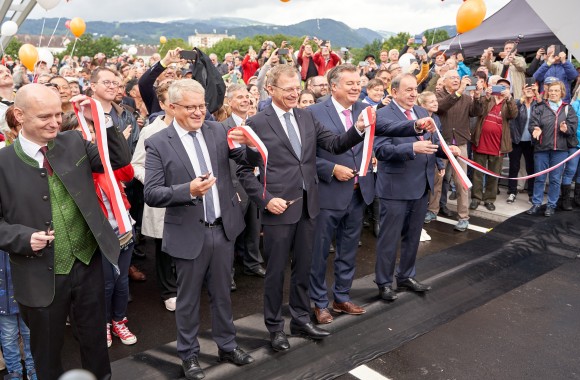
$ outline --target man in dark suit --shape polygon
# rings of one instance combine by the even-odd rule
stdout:
[[[375,142],[375,153],[378,163],[376,191],[381,203],[381,227],[377,241],[376,280],[381,298],[391,302],[398,297],[392,288],[393,276],[395,270],[397,247],[400,239],[401,243],[401,256],[396,276],[398,290],[407,289],[417,292],[427,292],[431,287],[415,280],[415,261],[427,204],[429,190],[433,188],[436,154],[444,156],[438,145],[439,141],[436,135],[427,132],[423,136],[378,138]],[[389,121],[405,122],[411,130],[418,120],[429,115],[424,108],[415,105],[417,94],[417,82],[414,74],[401,74],[393,79],[391,89],[394,100],[377,112],[377,125]],[[459,154],[459,148],[450,146],[454,154]]]
[[[77,131],[59,133],[62,112],[60,99],[52,89],[34,83],[21,88],[16,95],[14,115],[23,128],[19,137],[11,146],[0,150],[0,249],[10,254],[15,296],[24,320],[31,332],[31,346],[38,378],[56,380],[64,372],[60,354],[64,342],[65,324],[68,315],[80,346],[82,366],[100,379],[111,379],[111,372],[107,349],[105,326],[104,284],[101,260],[107,260],[116,266],[119,253],[119,240],[99,207],[91,172],[104,172],[96,145],[84,140]],[[109,117],[107,124],[108,149],[113,170],[131,163],[128,145]],[[77,104],[87,98],[80,96],[73,99]],[[84,114],[90,119],[90,111]]]
[[[360,177],[355,173],[361,165],[363,144],[359,143],[343,154],[335,155],[321,149],[317,148],[317,173],[319,180],[319,199],[320,213],[316,220],[310,284],[310,297],[315,305],[315,316],[318,323],[331,323],[333,318],[328,309],[329,303],[326,281],[327,260],[332,239],[336,234],[336,250],[334,262],[333,311],[354,315],[363,314],[365,309],[351,302],[349,295],[355,271],[355,259],[362,227],[365,207],[373,201],[375,183],[371,164],[366,175]],[[341,65],[329,70],[328,77],[331,89],[331,98],[308,108],[316,120],[329,130],[337,134],[341,134],[350,129],[361,113],[368,105],[357,101],[361,90],[359,74],[354,65]]]
[[[236,161],[230,160],[230,166],[234,188],[240,198],[246,226],[236,240],[235,247],[236,252],[242,257],[245,274],[265,278],[265,271],[262,266],[263,260],[259,249],[261,225],[256,205],[249,199],[247,194],[241,185],[236,175],[237,165]],[[228,130],[237,126],[244,125],[246,120],[250,104],[250,95],[245,85],[239,84],[233,84],[229,86],[227,94],[228,102],[232,111],[232,115],[222,122]],[[233,277],[233,270],[232,273],[232,286],[234,286]]]
[[[264,314],[266,327],[270,333],[272,348],[277,351],[286,350],[290,347],[284,332],[284,322],[282,315],[284,272],[288,258],[292,251],[289,306],[292,320],[290,326],[291,333],[317,339],[327,336],[328,332],[315,326],[310,320],[309,279],[311,266],[315,219],[319,212],[318,176],[316,170],[316,151],[318,147],[336,154],[343,153],[363,140],[364,122],[361,116],[355,123],[355,127],[338,136],[323,127],[309,111],[296,108],[301,88],[298,73],[292,66],[279,65],[270,70],[268,90],[272,95],[272,105],[248,120],[247,124],[252,128],[269,151],[267,173],[263,161],[258,161],[262,185],[253,174],[254,165],[239,166],[238,173],[241,181],[249,196],[262,210],[262,219],[264,238],[264,252],[267,262],[264,297]],[[402,128],[401,123],[392,123],[376,129],[379,135],[395,131],[412,135],[417,132]],[[423,127],[431,128],[429,123],[419,123]],[[230,134],[236,136],[240,133],[236,131]]]
[[[177,297],[175,314],[178,333],[177,350],[187,379],[200,379],[205,376],[197,360],[200,348],[197,337],[200,323],[199,311],[202,285],[206,285],[210,294],[212,325],[212,334],[219,349],[219,359],[241,365],[253,362],[253,358],[238,347],[235,338],[236,333],[231,310],[230,285],[234,240],[244,228],[244,223],[239,200],[231,181],[229,158],[235,159],[239,163],[245,163],[245,149],[229,149],[226,138],[226,128],[218,122],[204,122],[206,110],[204,88],[197,82],[189,78],[171,83],[168,92],[168,99],[175,116],[171,125],[146,140],[145,186],[144,190],[145,200],[150,207],[166,207],[164,224],[162,250],[174,258],[177,276]],[[216,182],[218,176],[221,180]]]

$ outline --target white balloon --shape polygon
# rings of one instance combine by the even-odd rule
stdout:
[[[0,35],[5,36],[12,36],[16,34],[18,29],[18,26],[16,22],[12,21],[7,21],[2,24],[0,32]]]
[[[405,53],[399,57],[399,61],[398,62],[403,72],[406,72],[409,67],[410,67],[411,63],[411,59],[416,59],[416,58],[413,54],[409,53]]]
[[[48,11],[49,10],[57,6],[60,2],[60,0],[37,0],[37,3],[43,8]]]
[[[46,64],[49,69],[54,63],[54,58],[51,52],[46,48],[39,48],[38,51],[38,62],[42,61],[47,63]]]
[[[128,50],[128,54],[132,55],[136,55],[137,53],[137,48],[135,46],[131,46]]]

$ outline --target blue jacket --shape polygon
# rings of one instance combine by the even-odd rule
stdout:
[[[543,92],[543,83],[547,77],[555,77],[564,83],[566,90],[566,96],[561,99],[566,103],[570,103],[571,97],[571,88],[570,83],[579,75],[574,67],[570,62],[567,61],[563,63],[555,63],[549,66],[545,63],[542,64],[538,70],[534,73],[534,77],[540,84],[540,92]]]
[[[317,174],[320,181],[318,185],[319,195],[319,202],[320,208],[338,210],[343,210],[347,208],[353,195],[354,179],[347,181],[339,181],[331,175],[336,164],[358,169],[361,164],[363,148],[363,144],[359,143],[344,153],[337,155],[332,154],[318,147],[316,160]],[[312,114],[315,120],[319,122],[327,129],[338,135],[345,132],[345,128],[339,116],[331,98],[323,102],[315,104],[307,108]],[[375,184],[374,175],[372,171],[372,165],[369,165],[367,175],[358,177],[361,193],[367,205],[373,202]],[[368,105],[361,102],[356,102],[352,107],[352,115],[354,124],[361,113]]]
[[[376,137],[374,150],[378,163],[376,186],[376,196],[380,198],[399,200],[418,200],[425,194],[426,189],[433,189],[436,161],[436,155],[418,154],[413,153],[413,143],[420,140],[420,136],[410,137]],[[402,113],[395,103],[391,103],[377,111],[377,124],[383,119],[408,122],[408,128],[413,129],[414,121],[407,120],[406,116]],[[428,112],[423,108],[415,105],[413,109],[418,118],[428,117]],[[432,139],[435,144],[439,143],[438,137],[427,132],[422,137],[427,140]],[[437,156],[445,157],[440,147]]]
[[[19,310],[17,302],[14,296],[13,286],[8,254],[4,251],[0,251],[0,316],[9,315],[13,315],[19,313]]]
[[[457,70],[460,78],[462,78],[465,76],[471,76],[471,70],[463,63],[465,62],[458,62],[457,65]]]

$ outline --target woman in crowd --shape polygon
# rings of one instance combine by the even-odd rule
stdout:
[[[517,177],[520,169],[520,162],[523,154],[526,167],[526,172],[529,176],[534,173],[534,167],[532,139],[529,129],[529,125],[532,113],[538,103],[542,101],[541,96],[538,92],[538,87],[535,83],[532,85],[526,85],[523,90],[523,97],[515,102],[518,109],[518,116],[510,122],[510,128],[512,143],[512,150],[509,154],[509,177],[513,178]],[[508,194],[507,203],[514,203],[517,195],[517,180],[508,180]],[[534,182],[534,177],[528,180],[527,190],[530,202],[532,201]]]
[[[370,105],[377,110],[377,106],[382,103],[381,102],[385,94],[384,91],[384,83],[379,79],[373,79],[368,82],[366,88],[367,92],[367,96],[361,101]]]
[[[571,134],[575,134],[578,121],[576,113],[572,107],[562,101],[565,94],[565,88],[563,83],[557,80],[543,85],[548,99],[537,106],[531,116],[529,128],[534,144],[534,161],[536,173],[558,164],[568,157],[568,138]],[[532,207],[526,212],[531,215],[539,214],[544,194],[544,187],[547,175],[549,174],[549,187],[547,204],[544,215],[548,217],[554,215],[560,191],[561,179],[564,167],[560,166],[549,173],[536,177],[533,192]]]
[[[299,97],[298,104],[298,108],[305,108],[315,103],[314,95],[311,91],[307,90],[302,90]]]

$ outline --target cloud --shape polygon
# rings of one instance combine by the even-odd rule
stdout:
[[[88,21],[104,20],[109,21],[138,21],[142,20],[165,21],[188,18],[201,20],[220,17],[240,17],[267,23],[285,25],[297,23],[308,19],[319,18],[329,18],[341,21],[353,28],[367,27],[371,29],[397,32],[404,31],[415,33],[438,26],[454,24],[457,10],[461,4],[461,0],[361,0],[357,1],[323,0],[291,0],[285,3],[278,0],[252,0],[248,1],[232,0],[163,0],[159,1],[147,0],[99,0],[97,5],[97,0],[71,0],[67,2],[63,0],[57,7],[47,12],[37,6],[30,15],[31,18],[53,17],[80,17]],[[508,0],[486,0],[488,17],[509,2]]]

